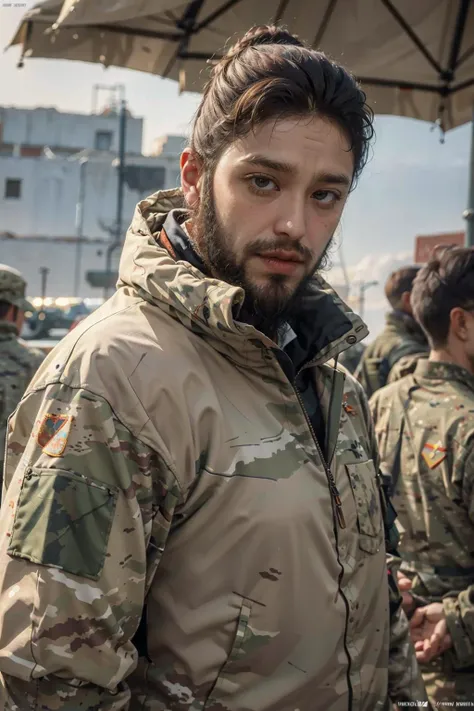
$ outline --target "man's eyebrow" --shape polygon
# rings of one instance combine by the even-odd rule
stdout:
[[[338,173],[325,172],[315,175],[315,180],[325,183],[336,184],[345,186],[349,188],[352,182],[351,177],[344,173]]]
[[[244,158],[242,162],[262,167],[279,172],[290,174],[295,174],[297,171],[295,166],[289,163],[272,159],[258,154],[252,154]]]
[[[289,163],[272,159],[262,155],[256,154],[252,154],[244,158],[242,162],[282,173],[293,175],[297,173],[297,168],[293,165]],[[314,181],[319,182],[340,185],[350,187],[352,181],[351,177],[344,173],[334,173],[325,171],[314,175]]]

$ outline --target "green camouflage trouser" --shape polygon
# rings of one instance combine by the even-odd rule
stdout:
[[[474,668],[470,667],[462,672],[456,672],[450,668],[445,656],[440,659],[435,659],[430,664],[420,665],[430,702],[435,710],[439,710],[443,711],[453,708],[470,708],[474,709]]]

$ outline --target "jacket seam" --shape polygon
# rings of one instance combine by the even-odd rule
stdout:
[[[92,327],[114,316],[122,313],[138,305],[135,303],[107,315],[92,324],[82,333],[78,337],[72,346],[62,367],[66,367],[74,353],[79,342]],[[29,388],[22,398],[22,400],[32,393],[35,392],[39,392],[49,385],[56,383],[61,381],[62,374],[57,376],[52,375],[50,379],[41,382],[36,386]],[[86,386],[82,385],[79,388]],[[69,386],[74,388],[76,386]]]

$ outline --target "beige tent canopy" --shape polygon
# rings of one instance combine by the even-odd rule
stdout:
[[[220,56],[228,39],[235,40],[254,24],[281,23],[347,67],[361,82],[375,113],[410,117],[437,123],[444,132],[471,120],[474,103],[474,0],[47,0],[36,6],[25,15],[11,43],[23,45],[19,67],[27,57],[38,57],[87,61],[139,70],[178,80],[182,89],[200,92],[208,76],[208,62]],[[469,207],[466,211],[468,243],[474,245],[474,135],[473,131]]]
[[[349,68],[361,80],[375,113],[402,115],[439,123],[446,130],[471,120],[474,93],[474,1],[465,0],[194,0],[48,0],[37,5],[26,14],[11,44],[22,44],[22,57],[64,58],[132,68],[179,80],[185,90],[200,91],[207,78],[207,61],[221,54],[226,40],[240,36],[253,24],[280,22]]]

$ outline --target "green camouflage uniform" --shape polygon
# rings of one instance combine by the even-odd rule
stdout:
[[[356,376],[363,386],[369,398],[380,388],[400,377],[414,371],[417,359],[428,352],[428,345],[422,330],[411,316],[400,311],[394,311],[386,315],[386,324],[384,329],[365,350],[356,372]],[[401,371],[392,374],[392,368],[403,358]]]
[[[463,368],[452,364],[432,362],[424,359],[419,361],[415,373],[377,392],[371,401],[381,459],[381,469],[393,477],[394,499],[401,539],[399,549],[403,559],[402,568],[413,581],[412,590],[418,605],[443,601],[453,648],[423,668],[424,678],[432,701],[438,702],[438,708],[449,708],[441,702],[474,701],[474,376]]]
[[[29,348],[18,336],[17,330],[14,324],[4,321],[0,321],[0,477],[3,471],[3,465],[7,423],[8,418],[14,411],[34,374],[45,357],[39,350]],[[24,310],[32,308],[25,298],[25,283],[19,272],[5,265],[0,264],[0,302],[6,302]]]
[[[310,363],[326,422],[329,466],[325,464],[297,390],[286,377],[275,354],[276,344],[237,318],[243,297],[242,290],[206,276],[185,261],[175,261],[157,241],[167,212],[184,204],[180,191],[166,191],[140,203],[125,242],[117,293],[64,339],[47,358],[15,414],[8,444],[5,497],[0,523],[0,667],[5,685],[6,709],[66,711],[390,711],[393,702],[427,699],[397,589],[387,572],[375,440],[367,401],[357,381],[328,365],[331,358],[368,332],[358,317],[346,308],[318,276],[300,316],[317,335]]]

